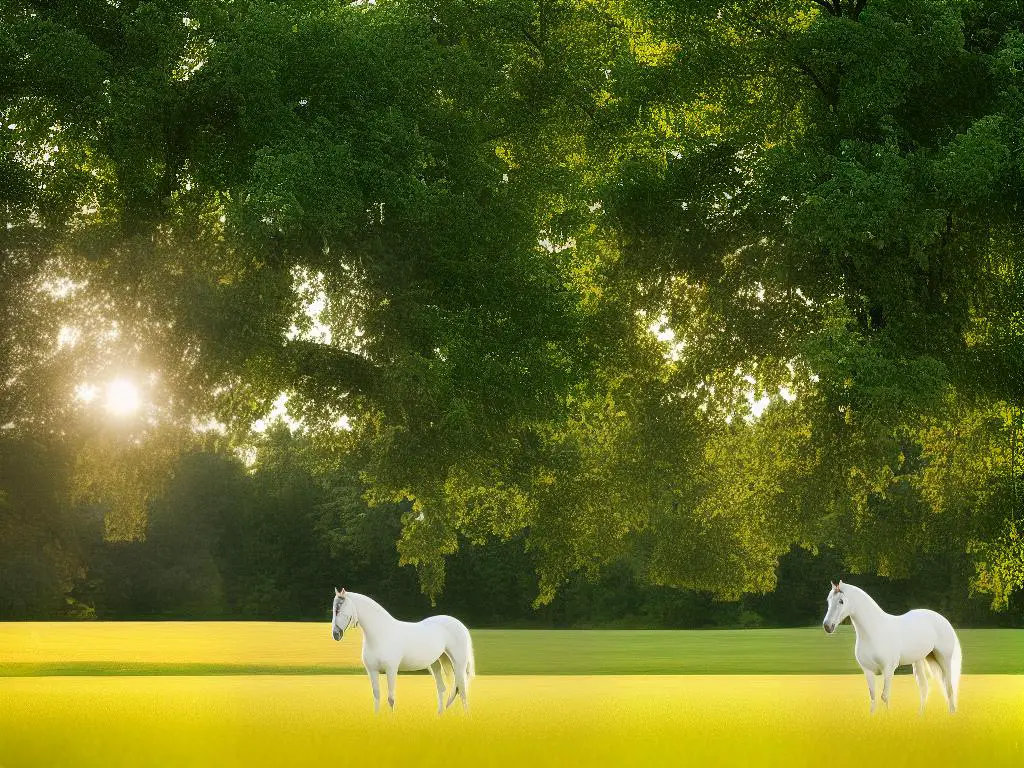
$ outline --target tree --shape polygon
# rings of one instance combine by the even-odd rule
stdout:
[[[539,570],[541,603],[572,577],[636,556],[649,581],[728,595],[772,589],[779,560],[794,544],[841,547],[851,567],[896,575],[947,545],[977,554],[978,586],[1002,601],[1021,585],[1016,480],[1019,467],[1021,102],[1019,8],[1004,0],[774,0],[763,2],[382,0],[371,6],[327,1],[215,3],[185,0],[76,4],[18,1],[2,10],[4,119],[5,255],[20,285],[82,273],[80,295],[124,328],[135,366],[158,372],[169,418],[187,435],[191,418],[219,417],[237,445],[282,391],[326,458],[344,453],[357,467],[350,490],[403,517],[399,551],[435,596],[444,582],[445,560],[466,541],[523,539]],[[997,462],[985,465],[980,447],[998,442]],[[758,416],[749,401],[764,395],[770,403]],[[1007,478],[1010,493],[983,493]],[[40,348],[18,341],[21,360]]]
[[[826,525],[804,525],[802,536],[843,546],[855,535],[866,541],[850,549],[852,565],[896,573],[939,538],[953,536],[961,549],[979,540],[1006,574],[977,581],[1001,601],[1016,569],[1016,513],[987,506],[977,494],[1016,475],[1016,428],[980,413],[1019,410],[1017,361],[1019,279],[1020,131],[1019,37],[1014,30],[1015,5],[999,3],[868,2],[813,3],[645,5],[647,19],[677,55],[664,57],[647,100],[653,112],[670,115],[661,146],[610,206],[644,258],[638,274],[680,275],[707,288],[713,305],[730,307],[724,316],[738,365],[771,389],[788,363],[805,375],[796,400],[820,457],[809,465],[804,486]],[[967,455],[981,459],[980,444],[963,444],[971,432],[982,442],[1008,436],[995,461],[941,505],[936,498]],[[692,303],[669,292],[663,300],[686,316]],[[939,446],[934,429],[962,436]],[[702,364],[720,372],[726,365],[701,359]]]
[[[66,452],[58,445],[0,435],[0,586],[0,618],[16,618],[88,615],[88,608],[67,597],[83,572],[78,525],[66,501],[65,491],[69,470]]]

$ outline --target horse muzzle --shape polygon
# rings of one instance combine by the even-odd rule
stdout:
[[[828,634],[833,634],[836,628],[836,625],[825,622],[823,626],[824,631]]]
[[[343,636],[343,631],[335,627],[332,630],[332,636],[335,641],[340,641]]]

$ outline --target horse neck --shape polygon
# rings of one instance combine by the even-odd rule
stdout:
[[[852,588],[856,590],[853,594],[855,602],[854,610],[850,613],[851,620],[858,634],[869,635],[882,626],[889,615],[883,611],[879,605],[865,592],[858,588]]]
[[[362,629],[365,638],[369,639],[385,628],[397,622],[381,605],[369,597],[356,593],[348,592],[349,596],[356,605],[357,617],[358,622]]]

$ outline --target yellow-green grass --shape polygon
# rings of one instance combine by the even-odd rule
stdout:
[[[0,675],[49,674],[166,674],[232,672],[298,672],[305,673],[359,671],[361,639],[357,632],[347,633],[342,643],[332,641],[329,622],[318,623],[250,622],[24,622],[0,623]]]
[[[422,676],[399,677],[398,710],[373,716],[368,683],[362,676],[311,676],[94,677],[0,678],[0,766],[209,766],[376,765],[443,766],[482,765],[609,765],[1020,766],[1024,757],[1024,676],[967,676],[963,679],[960,712],[950,717],[936,691],[923,718],[917,716],[917,694],[912,677],[895,679],[892,710],[868,715],[865,685],[861,676],[483,676],[473,681],[469,715],[454,708],[440,718],[435,713],[432,680]]]
[[[341,644],[331,640],[328,622],[313,623],[233,622],[162,622],[0,623],[0,676],[128,674],[339,674],[361,672],[359,659],[361,640],[358,631],[347,633]],[[854,630],[844,625],[836,636],[827,636],[818,628],[771,630],[709,631],[560,631],[473,630],[478,672],[491,675],[540,674],[857,674],[853,653]],[[1014,674],[1024,672],[1024,630],[961,630],[965,674]]]

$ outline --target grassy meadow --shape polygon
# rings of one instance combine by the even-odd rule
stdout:
[[[913,680],[905,675],[894,682],[893,709],[869,717],[863,680],[853,676],[483,676],[474,680],[469,716],[454,708],[441,719],[435,714],[432,681],[423,675],[400,677],[397,711],[372,715],[368,683],[358,676],[317,676],[85,677],[0,679],[0,764],[6,768],[25,766],[278,766],[328,763],[423,766],[612,764],[635,765],[865,765],[865,750],[884,765],[1020,765],[1024,754],[1024,676],[977,676],[964,679],[961,712],[950,718],[937,694],[924,718],[919,718]]]
[[[338,760],[347,765],[563,765],[570,761],[636,765],[694,764],[727,765],[864,765],[864,750],[889,765],[1019,765],[1024,758],[1024,673],[1024,631],[962,631],[965,659],[960,712],[951,717],[936,689],[924,717],[917,716],[917,691],[912,677],[903,674],[894,681],[892,709],[869,716],[866,687],[852,660],[853,629],[828,638],[819,629],[685,632],[618,632],[474,631],[480,675],[472,682],[470,713],[456,706],[440,719],[436,714],[433,681],[425,675],[402,675],[398,681],[398,710],[373,715],[369,685],[358,669],[360,638],[352,632],[340,644],[330,640],[327,623],[22,623],[0,624],[0,768],[31,766],[283,766]]]

